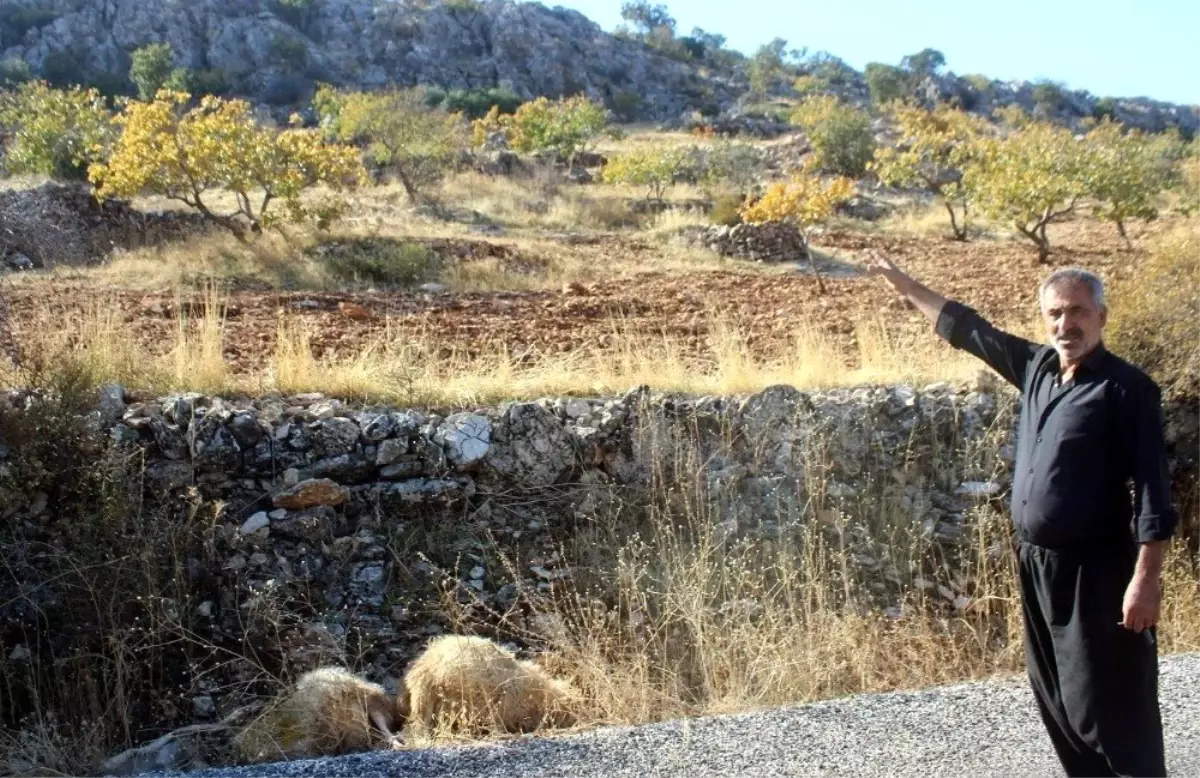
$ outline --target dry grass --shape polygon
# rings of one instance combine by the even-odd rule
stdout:
[[[900,490],[888,479],[863,483],[856,497],[836,500],[827,496],[821,440],[804,441],[805,499],[779,510],[746,508],[731,517],[738,500],[706,478],[706,464],[692,441],[652,428],[635,445],[653,468],[645,503],[628,503],[612,492],[612,508],[585,522],[561,548],[562,566],[576,571],[569,589],[553,597],[526,591],[538,614],[528,622],[499,619],[514,635],[548,647],[555,671],[581,686],[588,701],[586,725],[643,723],[684,716],[729,713],[861,693],[910,688],[1020,672],[1023,666],[1019,589],[1008,517],[991,506],[980,506],[965,515],[963,542],[946,548],[932,544],[898,498]],[[1164,653],[1200,650],[1200,607],[1194,563],[1177,543],[1165,567],[1166,590],[1159,642]],[[998,468],[995,454],[1009,418],[1004,414],[980,445],[940,451],[929,466],[932,478],[943,485]],[[471,629],[467,610],[450,605],[461,630]]]
[[[460,344],[445,343],[426,330],[388,325],[380,336],[358,351],[315,356],[308,327],[300,318],[280,315],[273,352],[262,371],[236,373],[223,354],[223,300],[215,285],[210,285],[200,313],[180,319],[173,342],[155,351],[129,337],[118,311],[96,305],[74,320],[48,310],[17,330],[29,366],[17,372],[7,365],[0,371],[0,385],[19,386],[31,380],[30,370],[69,370],[84,373],[94,384],[110,381],[159,393],[190,390],[247,393],[320,391],[333,396],[413,404],[460,405],[545,396],[620,392],[642,383],[661,390],[708,394],[749,393],[780,383],[816,388],[885,381],[926,382],[970,379],[979,370],[969,357],[937,350],[937,343],[915,331],[887,330],[880,322],[862,327],[859,354],[842,353],[815,323],[799,322],[790,339],[771,348],[750,349],[741,327],[718,310],[710,315],[709,336],[699,350],[680,340],[640,329],[614,318],[605,345],[558,355],[514,354],[502,342],[469,357]]]
[[[841,216],[830,222],[851,229],[864,229],[883,234],[898,234],[935,239],[952,239],[953,235],[949,215],[943,203],[935,198],[926,200],[894,202],[896,209],[892,214],[874,223],[865,224]],[[970,214],[968,221],[968,240],[1008,241],[1020,237],[1012,230],[976,214]],[[962,219],[961,211],[956,208],[957,218]]]

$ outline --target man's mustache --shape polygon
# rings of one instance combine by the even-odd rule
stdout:
[[[1058,339],[1073,338],[1082,338],[1083,334],[1081,330],[1077,328],[1071,328],[1058,335]]]

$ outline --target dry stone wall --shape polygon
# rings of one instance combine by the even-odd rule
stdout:
[[[633,390],[619,397],[545,399],[455,412],[356,406],[315,394],[241,402],[189,393],[139,402],[114,385],[103,390],[91,418],[123,460],[137,462],[146,514],[163,522],[211,514],[204,544],[188,551],[186,597],[177,604],[192,636],[224,648],[221,668],[194,668],[179,679],[176,726],[209,724],[232,714],[239,701],[224,690],[250,687],[265,663],[271,672],[290,674],[353,655],[374,679],[392,684],[427,637],[446,628],[438,616],[439,581],[451,580],[479,603],[502,610],[515,606],[519,587],[486,551],[485,536],[514,552],[522,585],[546,592],[575,575],[556,544],[576,526],[651,484],[699,478],[711,502],[712,518],[727,538],[773,535],[836,511],[892,517],[929,543],[954,550],[974,509],[984,503],[1004,509],[1010,475],[1014,394],[982,379],[979,386],[871,387],[806,392],[782,385],[745,397],[690,397]],[[21,549],[40,542],[62,547],[72,539],[56,537],[46,495],[13,488],[5,496],[13,542],[2,550],[20,578],[0,581],[0,637],[7,670],[37,661],[45,646],[22,642],[62,600],[53,580]],[[1195,481],[1196,409],[1182,408],[1167,415],[1177,478]],[[881,592],[906,576],[851,531],[855,564],[879,579]],[[942,586],[946,607],[958,607],[964,595]],[[181,505],[208,505],[208,514],[169,509]],[[4,401],[18,407],[29,398],[11,393]],[[181,759],[194,759],[195,751],[172,747]],[[253,652],[254,662],[227,659]]]

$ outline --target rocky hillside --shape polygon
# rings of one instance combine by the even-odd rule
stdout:
[[[306,102],[316,81],[370,87],[394,83],[460,88],[507,86],[524,99],[584,92],[618,110],[623,117],[672,122],[698,109],[708,114],[735,111],[748,83],[738,55],[700,63],[684,51],[668,55],[637,40],[609,34],[579,12],[510,0],[205,0],[0,0],[0,44],[4,59],[24,59],[34,73],[58,81],[86,80],[119,91],[129,89],[130,54],[144,44],[163,41],[171,43],[177,65],[205,75],[206,82],[278,107]],[[1054,111],[1066,122],[1101,112],[1153,131],[1177,125],[1192,133],[1200,124],[1196,108],[1142,99],[1101,99],[1084,92],[1063,92]],[[1033,108],[1034,85],[968,80],[952,75],[931,77],[919,90],[927,100],[957,98],[973,111],[1014,103]],[[843,67],[839,87],[846,97],[865,99],[867,91],[862,74]],[[808,43],[820,48],[818,33]]]
[[[736,93],[732,85],[701,77],[695,66],[660,55],[636,41],[614,37],[578,12],[510,1],[421,5],[387,0],[162,0],[151,4],[136,0],[6,0],[1,6],[3,56],[24,58],[36,72],[77,69],[86,77],[104,81],[128,73],[131,52],[148,43],[169,41],[178,66],[220,74],[235,91],[269,103],[291,103],[305,99],[316,81],[371,87],[393,83],[465,88],[507,85],[523,98],[584,92],[611,103],[637,98],[657,117],[674,116],[705,101],[730,102]]]

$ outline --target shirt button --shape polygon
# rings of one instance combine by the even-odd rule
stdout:
[[[1028,505],[1027,504],[1028,501],[1023,499],[1021,505],[1022,503],[1022,506]]]
[[[1042,442],[1043,440],[1042,436],[1039,435],[1036,439],[1036,442]]]
[[[1029,475],[1034,473],[1034,469],[1035,468],[1031,467],[1028,470]]]

